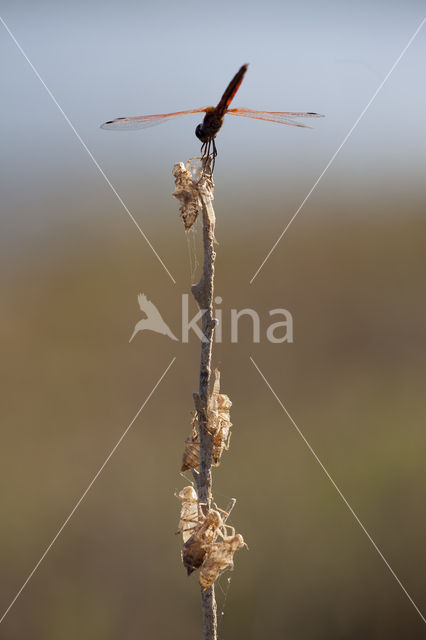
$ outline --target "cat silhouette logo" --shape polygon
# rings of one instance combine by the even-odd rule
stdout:
[[[146,318],[141,319],[135,326],[133,333],[129,341],[129,344],[139,331],[148,330],[156,332],[167,336],[176,342],[178,339],[173,333],[163,319],[160,313],[153,303],[147,299],[147,297],[141,293],[138,296],[138,301],[140,309],[146,316]]]

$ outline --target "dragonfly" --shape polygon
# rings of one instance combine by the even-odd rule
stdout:
[[[223,124],[225,115],[239,116],[305,128],[312,128],[297,121],[300,118],[324,117],[320,114],[311,112],[275,112],[256,110],[245,108],[229,108],[242,82],[249,65],[245,63],[234,76],[216,107],[210,106],[163,114],[147,115],[132,117],[121,117],[106,122],[101,125],[101,129],[112,130],[131,130],[151,127],[183,115],[205,113],[202,123],[198,124],[195,131],[196,136],[202,142],[201,153],[203,158],[213,156],[213,167],[217,153],[215,139]]]

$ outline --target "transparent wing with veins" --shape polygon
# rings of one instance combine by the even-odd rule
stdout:
[[[243,108],[227,109],[227,114],[252,118],[255,119],[267,121],[305,128],[312,128],[309,126],[296,121],[300,118],[325,117],[321,114],[310,112],[274,112],[254,110]]]
[[[163,114],[150,115],[131,117],[117,118],[101,125],[101,129],[112,130],[133,130],[146,128],[158,125],[169,120],[183,115],[201,113],[205,113],[209,110],[213,109],[211,106],[201,108]],[[232,109],[228,109],[225,113],[230,115],[248,117],[250,118],[305,128],[312,128],[307,125],[297,122],[297,119],[302,118],[324,117],[320,114],[309,112],[274,112],[254,110],[245,108],[236,108]]]
[[[205,107],[201,108],[164,114],[117,118],[113,120],[105,122],[101,126],[102,129],[111,130],[132,130],[152,127],[182,115],[200,113],[204,112],[208,109]]]

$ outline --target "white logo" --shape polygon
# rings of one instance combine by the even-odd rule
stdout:
[[[223,330],[224,324],[230,335],[230,343],[237,343],[239,339],[239,329],[240,319],[250,329],[251,325],[253,343],[260,343],[262,328],[268,341],[275,344],[284,343],[293,343],[293,316],[288,310],[281,308],[272,309],[267,312],[270,318],[276,316],[280,317],[279,321],[270,323],[265,327],[258,313],[254,309],[246,308],[239,310],[230,308],[230,317],[223,319],[223,310],[216,306],[215,311],[216,324],[214,338],[215,343],[221,343],[223,339]],[[136,324],[129,343],[139,331],[150,330],[167,336],[174,341],[178,341],[178,339],[165,322],[157,308],[142,292],[138,297],[139,307],[147,317],[142,319]],[[182,322],[181,333],[181,342],[186,345],[189,341],[189,337],[191,330],[202,341],[206,341],[198,322],[202,319],[205,310],[199,310],[194,317],[190,320],[189,299],[189,294],[182,294],[181,318]],[[220,305],[223,301],[221,297],[217,296],[214,301],[216,305]]]
[[[177,341],[178,340],[163,319],[158,310],[152,302],[148,300],[146,296],[142,293],[138,295],[138,301],[141,311],[146,314],[147,317],[140,320],[135,326],[134,331],[129,341],[130,343],[137,333],[144,330],[150,330],[167,336],[173,340]]]

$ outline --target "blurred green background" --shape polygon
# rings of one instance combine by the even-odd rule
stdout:
[[[425,600],[424,545],[425,429],[424,383],[425,375],[424,221],[421,212],[386,211],[386,219],[358,219],[355,211],[342,222],[327,210],[312,210],[293,227],[253,286],[247,283],[254,256],[268,244],[266,235],[228,225],[232,207],[218,209],[217,293],[223,297],[223,314],[249,306],[259,311],[263,327],[269,325],[268,309],[289,308],[294,318],[294,344],[253,344],[248,321],[241,321],[240,343],[231,345],[225,322],[223,343],[215,347],[214,361],[222,370],[222,389],[232,398],[232,448],[214,475],[215,499],[223,507],[232,495],[239,500],[230,520],[244,535],[251,549],[238,554],[221,627],[221,637],[376,637],[381,638],[422,637],[423,623],[250,363],[251,354],[420,608]],[[193,391],[197,388],[198,342],[193,336],[187,346],[156,334],[140,333],[129,346],[128,339],[140,315],[135,294],[143,289],[157,305],[174,331],[180,336],[180,295],[189,288],[187,245],[174,202],[159,214],[165,222],[158,239],[179,283],[173,287],[136,233],[97,235],[96,240],[74,233],[34,247],[2,275],[3,393],[1,600],[6,607],[174,355],[177,360],[3,624],[2,638],[70,638],[199,637],[199,597],[196,577],[186,578],[179,560],[179,538],[175,537],[179,505],[172,492],[186,483],[178,474],[184,438],[189,434]],[[219,608],[228,587],[225,574],[218,590]]]
[[[252,356],[420,609],[426,610],[425,536],[425,385],[426,361],[424,123],[396,117],[415,101],[420,112],[426,97],[417,72],[424,57],[424,37],[422,33],[252,285],[248,282],[422,18],[420,3],[390,4],[384,17],[377,2],[357,8],[345,3],[309,4],[298,9],[284,4],[218,6],[210,24],[208,8],[189,4],[177,21],[165,20],[161,8],[127,3],[121,12],[111,3],[62,7],[46,2],[27,14],[6,1],[3,16],[91,148],[175,278],[174,285],[94,167],[5,31],[0,44],[8,62],[4,77],[4,157],[1,253],[2,402],[0,593],[1,616],[173,357],[177,359],[0,627],[1,639],[69,640],[73,639],[200,638],[201,621],[197,576],[185,577],[176,530],[180,505],[172,493],[187,483],[178,473],[184,441],[190,430],[193,392],[198,386],[199,344],[194,335],[186,345],[146,331],[127,343],[140,314],[136,294],[143,292],[154,302],[173,331],[180,337],[182,296],[191,285],[187,240],[173,199],[172,164],[198,152],[192,121],[119,137],[97,130],[98,123],[115,116],[190,108],[217,98],[241,63],[253,60],[236,106],[316,110],[328,115],[310,131],[287,129],[265,123],[231,121],[221,133],[216,171],[217,259],[216,294],[223,298],[224,340],[214,348],[214,365],[221,369],[223,391],[233,400],[231,448],[214,474],[214,499],[223,508],[232,496],[238,500],[230,520],[251,547],[238,553],[234,570],[218,582],[219,638],[257,639],[424,638],[425,625],[248,359]],[[235,37],[209,61],[210,77],[195,53],[192,72],[170,65],[170,57],[191,38],[195,50],[214,40],[221,19]],[[265,337],[269,309],[288,308],[294,319],[294,344],[270,344]],[[260,313],[262,332],[260,344],[253,344],[249,321],[241,320],[239,342],[230,344],[229,311],[248,307]],[[201,229],[190,235],[201,262]],[[152,45],[153,59],[134,56]]]

